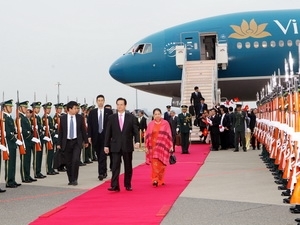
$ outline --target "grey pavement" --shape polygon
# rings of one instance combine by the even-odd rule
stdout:
[[[259,157],[260,151],[256,150],[248,150],[248,152],[234,152],[231,150],[211,151],[205,162],[189,185],[179,197],[161,224],[164,225],[244,225],[284,225],[297,224],[294,220],[297,216],[289,212],[289,205],[283,203],[281,193],[278,189],[278,185],[274,184],[274,179],[270,172]]]
[[[282,201],[281,191],[277,190],[277,187],[271,174],[258,156],[260,151],[239,152],[235,153],[230,150],[224,151],[210,152],[204,164],[190,183],[177,200],[161,223],[163,225],[233,225],[237,224],[242,225],[282,225],[297,224],[293,221],[297,216],[290,213],[289,210],[290,205],[283,204]],[[97,162],[80,167],[79,181],[79,185],[74,187],[67,185],[67,178],[66,174],[61,172],[59,175],[51,176],[30,184],[22,184],[22,186],[15,189],[7,189],[6,193],[0,194],[0,217],[1,225],[25,225],[37,218],[42,214],[47,212],[63,204],[86,191],[99,185],[106,181],[99,181],[97,178]],[[144,162],[144,152],[140,151],[134,151],[134,166],[138,165]],[[4,188],[3,167],[2,163],[0,182],[0,187]],[[20,182],[19,169],[17,167],[17,182]],[[111,175],[109,171],[108,178]]]

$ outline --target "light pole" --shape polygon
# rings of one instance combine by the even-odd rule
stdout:
[[[61,83],[59,82],[58,81],[56,85],[58,86],[57,102],[58,104],[60,101],[60,87]]]

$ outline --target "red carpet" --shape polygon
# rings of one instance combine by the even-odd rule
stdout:
[[[170,209],[178,197],[193,178],[205,160],[209,152],[209,145],[191,145],[190,150],[191,154],[187,155],[180,154],[180,148],[176,149],[177,164],[173,165],[168,165],[166,169],[166,174],[165,179],[166,185],[153,188],[150,177],[150,166],[144,164],[134,167],[132,183],[133,191],[129,192],[122,188],[119,193],[106,191],[110,184],[110,180],[101,185],[77,197],[63,205],[41,216],[36,220],[31,223],[31,225],[47,225],[58,224],[71,225],[82,224],[95,225],[103,224],[107,225],[112,224],[126,224],[130,225],[139,224],[159,224]],[[120,178],[120,184],[123,184],[123,174]]]

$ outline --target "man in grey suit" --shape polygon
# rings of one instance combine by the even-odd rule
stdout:
[[[86,148],[88,145],[87,133],[83,117],[77,113],[78,103],[74,101],[70,101],[67,105],[67,109],[68,113],[61,116],[58,136],[57,149],[64,152],[66,162],[67,172],[68,177],[69,181],[68,185],[77,185],[78,174],[79,170],[80,156],[83,143]]]
[[[134,149],[139,147],[140,139],[138,129],[138,122],[135,116],[129,113],[125,113],[127,103],[126,99],[122,98],[118,98],[116,102],[117,106],[117,113],[113,114],[109,116],[107,125],[106,129],[104,150],[107,155],[111,151],[113,161],[112,166],[112,170],[111,187],[107,190],[116,192],[120,191],[119,178],[121,163],[121,157],[123,158],[124,164],[125,173],[124,180],[124,185],[127,191],[132,191],[131,183],[132,175],[132,157]],[[133,144],[133,137],[135,142],[135,147]]]

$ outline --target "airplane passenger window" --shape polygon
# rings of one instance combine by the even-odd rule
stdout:
[[[297,39],[296,42],[296,46],[299,46],[300,40]]]
[[[246,48],[250,48],[251,47],[251,43],[250,42],[246,42],[245,45]]]
[[[267,42],[265,41],[262,42],[262,47],[265,48],[267,47]]]
[[[259,42],[255,41],[254,44],[254,48],[258,48],[259,46]]]
[[[240,42],[237,43],[237,48],[240,49],[242,48],[242,43]]]
[[[284,41],[280,40],[279,42],[279,46],[282,47],[284,47]]]
[[[271,41],[270,44],[271,47],[276,47],[276,42],[275,41]]]
[[[293,44],[291,40],[288,40],[287,43],[287,44],[290,48]]]

